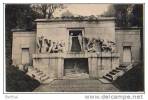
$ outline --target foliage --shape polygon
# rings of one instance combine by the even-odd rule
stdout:
[[[40,85],[41,84],[37,81],[33,79],[28,76],[23,72],[19,70],[17,69],[19,68],[12,66],[8,66],[10,67],[6,67],[6,91],[9,92],[29,92],[33,91],[36,87]]]
[[[135,65],[133,69],[129,70],[126,74],[121,77],[118,78],[113,84],[122,91],[127,91],[127,92],[132,91],[136,92],[134,91],[144,91],[144,69],[142,64],[138,64],[136,65]]]
[[[5,7],[5,34],[6,46],[5,44],[6,48],[6,64],[9,65],[8,62],[12,61],[11,60],[11,53],[12,49],[11,51],[12,45],[12,34],[11,29],[18,28],[27,28],[31,29],[33,27],[30,27],[34,24],[29,20],[33,20],[33,16],[31,17],[29,17],[33,14],[30,9],[30,5],[28,4],[6,4]]]
[[[59,9],[63,9],[66,7],[62,4],[32,4],[31,6],[32,10],[40,14],[41,14],[42,18],[49,18],[53,17],[53,12],[54,14],[55,10]]]
[[[32,28],[31,25],[32,27],[32,22],[36,17],[35,13],[34,13],[30,7],[30,5],[28,4],[12,4],[14,5],[10,4],[6,4],[5,9],[5,21],[6,25],[5,23],[7,29],[9,30],[15,28],[24,28],[22,29],[27,28]]]
[[[66,11],[61,14],[61,18],[73,18],[75,16],[68,10]]]
[[[137,26],[142,27],[143,25],[143,5],[141,4],[113,4],[115,5],[110,5],[110,6],[107,12],[105,12],[102,16],[108,17],[112,17],[111,16],[116,18],[116,26],[118,27],[122,27]]]

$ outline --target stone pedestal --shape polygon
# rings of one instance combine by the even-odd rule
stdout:
[[[33,54],[33,65],[34,67],[39,69],[48,75],[49,75],[50,78],[57,79],[62,79],[64,74],[64,59],[73,58],[79,59],[80,58],[86,58],[88,59],[88,63],[89,77],[92,78],[99,78],[101,77],[113,69],[114,69],[119,66],[119,54],[117,53],[107,53],[101,52],[103,53],[73,53],[68,54],[60,53],[43,54]]]
[[[93,53],[89,54],[88,58],[89,68],[89,74],[90,78],[97,78],[101,77],[110,71],[114,69],[119,66],[119,54],[117,53],[107,53],[103,52],[101,53],[97,53],[99,54]]]
[[[62,78],[63,74],[64,60],[62,56],[60,55],[62,54],[57,53],[59,54],[34,54],[33,57],[33,67],[37,68],[44,72],[45,74],[49,75],[50,78],[57,79],[57,78],[60,79]]]

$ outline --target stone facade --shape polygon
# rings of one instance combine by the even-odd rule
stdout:
[[[125,62],[123,60],[123,48],[127,46],[131,48],[131,59],[135,62],[140,62],[140,58],[141,54],[140,51],[141,47],[140,32],[140,28],[136,28],[130,27],[132,28],[116,28],[116,37],[117,49],[120,54],[120,63],[121,63]]]
[[[114,18],[103,18],[98,21],[99,22],[94,21],[90,22],[87,20],[82,21],[76,20],[56,20],[40,19],[36,20],[37,24],[37,37],[39,37],[43,36],[51,40],[58,41],[65,41],[66,51],[68,51],[69,35],[69,30],[82,30],[82,34],[86,36],[84,37],[95,38],[101,38],[105,40],[108,40],[115,41],[115,27]]]
[[[31,32],[19,30],[20,31],[14,31],[13,34],[12,50],[12,56],[13,64],[15,65],[22,64],[22,50],[26,48],[29,49],[29,63],[32,64],[32,54],[35,53],[35,46],[36,44],[35,39],[36,35],[34,31]]]
[[[101,54],[91,53],[74,54],[67,54],[60,53],[56,54],[49,54],[51,55],[43,54],[35,54],[33,55],[33,59],[34,65],[33,66],[40,69],[40,70],[45,72],[45,73],[50,75],[50,77],[55,78],[57,78],[62,79],[64,74],[64,59],[73,58],[78,58],[76,59],[83,58],[87,58],[88,62],[89,76],[93,78],[97,78],[101,77],[106,74],[106,73],[119,66],[119,54],[117,53],[110,54],[102,53],[102,56]]]
[[[77,66],[77,67],[81,65],[81,63],[77,63],[79,59],[86,59],[88,63],[88,73],[90,78],[97,78],[101,77],[107,73],[114,69],[124,62],[129,63],[134,60],[135,61],[139,61],[140,51],[140,32],[138,28],[133,29],[129,28],[130,29],[115,29],[114,17],[108,18],[101,18],[97,20],[80,20],[64,19],[66,20],[58,19],[36,19],[37,27],[36,32],[14,31],[13,34],[13,39],[12,56],[13,64],[18,65],[27,63],[31,65],[35,68],[39,69],[45,73],[51,78],[59,79],[63,79],[65,72],[65,63],[66,59],[73,59],[76,61],[72,65],[73,69]],[[88,39],[86,43],[84,39]],[[75,45],[79,43],[79,47]],[[72,70],[74,73],[76,70]],[[71,63],[70,65],[69,67],[71,67]]]

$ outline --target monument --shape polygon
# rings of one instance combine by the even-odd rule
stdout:
[[[100,17],[96,19],[61,19],[63,18],[55,19],[39,19],[35,20],[37,27],[36,31],[30,31],[32,32],[24,31],[13,31],[13,43],[12,56],[13,64],[17,65],[20,64],[28,64],[35,68],[39,69],[45,73],[51,78],[56,79],[62,79],[68,75],[77,75],[79,74],[88,76],[90,78],[98,78],[102,77],[107,73],[119,66],[119,65],[125,63],[130,64],[133,60],[138,62],[139,60],[140,34],[140,30],[137,28],[130,28],[124,29],[115,27],[115,17]],[[131,35],[137,39],[131,38],[132,39],[127,38]]]

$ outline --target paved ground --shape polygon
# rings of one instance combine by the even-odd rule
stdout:
[[[43,84],[39,86],[39,87],[34,90],[34,92],[119,92],[119,91],[116,87],[111,84],[104,84],[99,81],[100,80],[84,79],[65,79],[63,80],[55,80],[53,81],[49,84]]]

